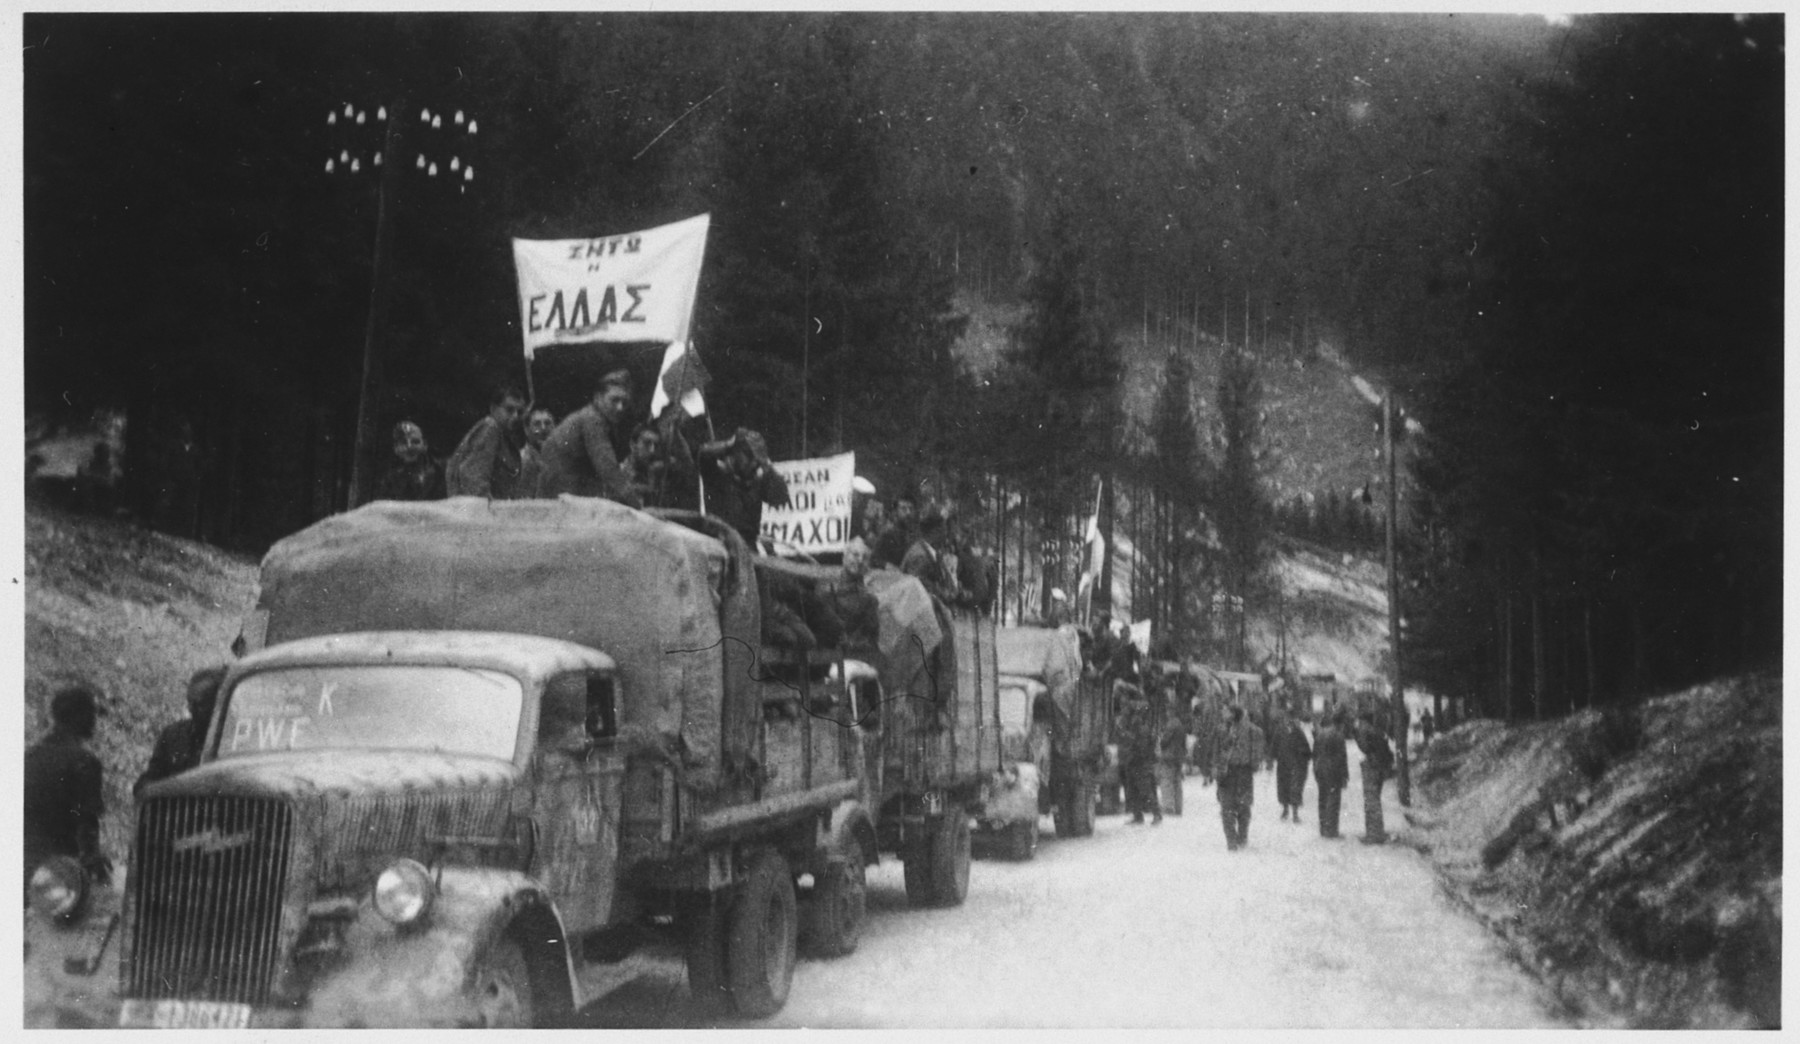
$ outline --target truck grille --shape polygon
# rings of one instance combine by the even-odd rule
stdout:
[[[293,814],[289,806],[279,800],[220,797],[177,797],[150,800],[141,807],[130,890],[134,910],[122,984],[125,995],[133,997],[199,999],[262,1005],[268,1001],[280,951],[282,899],[290,857]]]

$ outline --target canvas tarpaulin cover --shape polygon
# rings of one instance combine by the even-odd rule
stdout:
[[[1046,685],[1059,711],[1066,716],[1073,716],[1082,667],[1079,638],[1073,628],[1002,627],[997,630],[996,643],[999,673],[1037,679]]]
[[[728,566],[727,550],[719,541],[607,500],[565,496],[557,500],[490,501],[469,496],[422,503],[377,502],[316,524],[275,544],[262,563],[260,609],[266,611],[269,644],[323,634],[386,630],[466,630],[531,634],[571,641],[608,653],[618,665],[621,729],[648,733],[681,756],[691,782],[706,785],[717,779],[721,732],[722,652],[720,604]]]

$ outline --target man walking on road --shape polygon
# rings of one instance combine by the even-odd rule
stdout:
[[[1226,722],[1220,736],[1216,770],[1217,790],[1228,849],[1234,851],[1246,846],[1253,794],[1253,773],[1263,756],[1264,738],[1262,730],[1246,718],[1242,707],[1234,705],[1225,709]]]
[[[1314,771],[1319,790],[1318,807],[1320,836],[1329,839],[1340,839],[1339,826],[1342,792],[1348,782],[1347,747],[1340,715],[1333,710],[1323,718],[1315,736],[1314,750],[1315,754]]]
[[[1365,831],[1361,841],[1365,844],[1382,844],[1387,840],[1381,803],[1383,785],[1392,773],[1394,756],[1385,732],[1374,714],[1365,712],[1356,735],[1356,742],[1363,756],[1361,769],[1365,815]]]
[[[1276,715],[1276,734],[1273,741],[1275,752],[1278,802],[1282,805],[1282,819],[1299,823],[1302,805],[1307,767],[1314,753],[1298,720],[1284,710]]]

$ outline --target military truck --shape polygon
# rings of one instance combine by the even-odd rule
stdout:
[[[1109,723],[1098,680],[1083,672],[1079,635],[1071,628],[1001,627],[996,636],[1003,722],[1011,756],[1026,755],[1036,764],[1040,783],[1038,811],[1051,813],[1058,837],[1083,837],[1092,835],[1098,800],[1097,774],[1105,767]]]
[[[998,673],[992,617],[962,608],[953,608],[933,597],[917,579],[896,570],[870,570],[864,582],[879,604],[879,646],[860,660],[845,661],[848,698],[869,736],[869,802],[879,850],[897,854],[903,863],[906,894],[914,906],[956,906],[966,898],[975,826],[992,824],[1000,809],[1012,809],[1014,819],[1029,811],[1034,825],[1036,792],[1029,773],[1021,774],[1003,758],[997,708]],[[792,562],[787,568],[823,583],[838,575],[834,567]]]
[[[326,520],[276,544],[262,564],[260,601],[245,629],[249,651],[226,676],[199,767],[148,788],[140,802],[121,930],[122,1026],[551,1025],[585,1004],[581,972],[656,942],[681,947],[694,996],[711,1008],[757,1019],[783,1007],[801,943],[825,955],[852,951],[862,928],[865,865],[875,859],[861,742],[833,653],[767,647],[762,640],[758,565],[740,538],[718,519],[682,512],[644,513],[598,499],[565,497],[555,501],[378,503]]]

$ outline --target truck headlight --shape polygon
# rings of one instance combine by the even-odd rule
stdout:
[[[67,923],[76,919],[84,907],[89,885],[89,877],[77,861],[67,856],[55,856],[41,864],[33,871],[30,883],[31,905],[40,915],[59,923]]]
[[[378,913],[396,926],[416,923],[428,912],[435,896],[435,888],[428,870],[417,861],[403,858],[392,863],[379,874],[374,887],[373,902]]]

